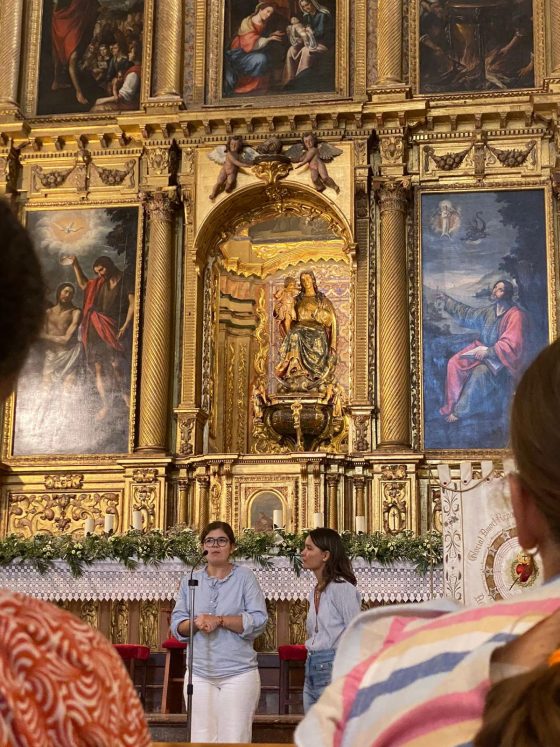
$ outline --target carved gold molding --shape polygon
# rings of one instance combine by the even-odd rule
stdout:
[[[18,109],[18,87],[23,18],[23,0],[10,0],[10,2],[1,2],[0,7],[0,69],[2,73],[0,77],[0,109],[9,109],[13,108],[16,113]]]

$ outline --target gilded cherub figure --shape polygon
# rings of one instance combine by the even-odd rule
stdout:
[[[324,142],[319,143],[317,136],[313,133],[308,133],[303,137],[302,142],[292,146],[286,153],[290,158],[293,163],[296,163],[295,170],[308,164],[312,181],[315,188],[321,192],[330,186],[338,195],[340,188],[329,175],[325,163],[331,161],[336,157],[342,154],[342,150]]]
[[[236,186],[238,170],[251,164],[257,153],[254,149],[244,144],[243,137],[235,135],[228,138],[226,145],[216,147],[208,156],[213,161],[222,166],[215,184],[209,197],[212,201],[223,191],[229,193],[233,191]]]
[[[258,381],[253,383],[252,390],[252,394],[253,416],[255,420],[262,420],[264,415],[265,408],[270,402],[269,396],[263,383]]]
[[[274,293],[275,300],[274,307],[274,316],[279,320],[281,329],[285,335],[289,332],[293,321],[297,320],[296,305],[296,297],[299,293],[299,289],[296,280],[292,275],[285,278],[283,287]]]

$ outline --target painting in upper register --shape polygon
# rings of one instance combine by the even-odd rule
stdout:
[[[134,110],[139,109],[144,15],[144,0],[44,0],[43,6],[39,72],[37,114],[44,115],[84,112],[102,112]]]
[[[48,306],[42,331],[28,358],[17,384],[13,455],[122,453],[129,451],[129,422],[134,319],[135,315],[135,284],[138,220],[138,210],[135,206],[29,212],[27,224],[38,251],[48,291]]]
[[[305,93],[335,91],[336,0],[279,0],[256,3],[252,0],[226,0],[224,15],[223,65],[222,97],[227,98],[247,97],[291,93]]]
[[[426,449],[494,449],[507,447],[509,409],[514,387],[525,369],[549,340],[546,228],[546,217],[543,189],[437,193],[422,194],[421,213],[423,299],[422,303],[424,443]]]
[[[488,91],[498,91],[510,89],[529,88],[535,86],[533,18],[533,0],[421,0],[419,14],[419,81],[421,93],[442,93]]]

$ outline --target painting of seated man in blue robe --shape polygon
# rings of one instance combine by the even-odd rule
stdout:
[[[275,0],[271,2],[256,2],[252,0],[226,0],[224,16],[223,96],[227,98],[246,97],[289,93],[309,93],[335,90],[335,60],[336,0]]]
[[[508,420],[511,397],[517,382],[528,365],[549,340],[546,235],[544,191],[525,190],[423,194],[421,206],[423,300],[422,305],[423,347],[424,449],[485,449],[506,448],[508,440]]]

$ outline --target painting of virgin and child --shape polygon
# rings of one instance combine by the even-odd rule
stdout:
[[[272,2],[254,2],[226,0],[225,9],[223,74],[223,97],[272,95],[286,92],[301,93],[331,91],[335,90],[335,52],[336,0],[276,0]]]
[[[424,447],[428,449],[491,449],[507,447],[509,406],[515,385],[528,365],[549,340],[546,232],[543,190],[512,190],[508,191],[423,194],[422,199],[422,263],[423,285],[422,319],[423,341]]]

